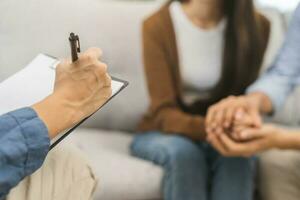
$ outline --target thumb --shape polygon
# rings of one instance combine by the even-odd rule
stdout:
[[[254,128],[250,128],[252,129],[246,129],[240,132],[240,135],[239,135],[242,140],[251,140],[260,138],[264,137],[265,133],[260,129]]]

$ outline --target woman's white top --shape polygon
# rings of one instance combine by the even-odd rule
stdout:
[[[192,101],[212,89],[218,82],[221,76],[224,44],[224,33],[226,26],[226,19],[223,19],[215,28],[207,30],[206,29],[202,29],[191,22],[184,12],[180,2],[173,2],[170,6],[170,12],[174,27],[178,51],[180,70],[185,89],[185,97],[189,96],[187,101]]]

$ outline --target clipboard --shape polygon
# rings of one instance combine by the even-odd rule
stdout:
[[[111,100],[116,96],[124,89],[129,85],[129,82],[113,77],[111,77],[113,81],[123,82],[123,86],[120,89],[120,90],[113,94],[100,108],[91,115],[88,117],[79,122],[79,123],[70,129],[61,136],[56,140],[51,144],[50,149],[50,150],[54,148],[56,146],[63,140],[68,136],[77,128],[93,115],[97,112],[103,107],[107,104],[108,104],[110,100]]]
[[[39,54],[36,58],[31,61],[32,62],[18,72],[7,79],[0,83],[0,97],[1,101],[0,106],[0,115],[4,114],[11,111],[19,109],[24,107],[28,107],[42,100],[52,93],[54,88],[55,76],[55,71],[56,67],[59,62],[55,57],[49,55],[43,54]],[[129,82],[113,77],[112,78],[112,95],[98,110],[88,117],[84,119],[73,127],[65,131],[51,141],[50,151],[53,148],[69,135],[84,122],[103,107],[107,104],[124,89],[128,86]]]

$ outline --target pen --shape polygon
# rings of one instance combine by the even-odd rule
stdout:
[[[78,54],[81,50],[80,49],[80,45],[79,36],[74,34],[75,33],[70,33],[69,41],[70,43],[71,50],[72,62],[76,62],[78,59]]]

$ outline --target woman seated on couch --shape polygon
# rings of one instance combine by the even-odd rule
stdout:
[[[251,0],[182,0],[181,2],[175,1],[167,3],[158,11],[145,21],[143,29],[144,53],[145,68],[151,101],[149,112],[144,118],[140,127],[141,134],[136,137],[132,145],[132,154],[155,163],[164,167],[165,175],[163,182],[163,195],[165,200],[203,200],[207,199],[250,200],[253,196],[254,158],[229,158],[223,157],[206,142],[205,121],[204,117],[208,107],[226,96],[243,94],[245,90],[258,76],[269,37],[270,25],[267,19],[256,11]]]

